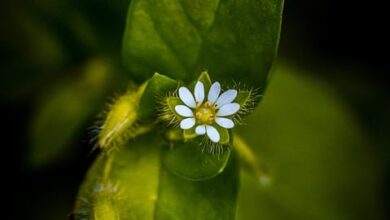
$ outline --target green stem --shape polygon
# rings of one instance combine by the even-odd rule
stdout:
[[[249,172],[254,174],[262,185],[269,185],[269,184],[271,180],[266,169],[265,165],[259,162],[258,158],[257,158],[252,150],[249,146],[239,135],[235,134],[234,135],[233,142],[233,146],[237,151],[244,166]]]

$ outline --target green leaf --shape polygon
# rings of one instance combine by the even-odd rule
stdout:
[[[252,88],[264,88],[272,64],[275,56],[279,37],[283,0],[219,1],[215,0],[206,1],[202,0],[187,1],[179,0],[133,0],[129,9],[127,23],[122,47],[124,62],[132,76],[140,81],[148,79],[156,71],[165,74],[174,79],[182,80],[187,83],[193,81],[202,70],[207,69],[215,81],[232,81],[240,82]]]
[[[109,156],[101,155],[91,167],[80,189],[74,212],[75,219],[111,219],[143,219],[147,220],[158,219],[234,219],[238,181],[238,165],[235,156],[231,157],[225,171],[216,177],[203,181],[189,181],[171,173],[166,169],[161,160],[165,144],[155,131],[147,135],[144,135],[132,140],[118,152],[113,151]]]
[[[186,179],[193,180],[202,180],[209,179],[223,172],[227,164],[229,157],[231,153],[229,147],[219,146],[215,146],[204,144],[200,139],[204,137],[198,137],[190,141],[182,142],[176,142],[172,144],[170,148],[165,151],[164,158],[164,163],[167,169],[173,173],[177,175]],[[214,149],[207,149],[212,148]]]
[[[138,112],[138,119],[141,121],[149,121],[157,117],[158,112],[158,108],[161,108],[161,100],[157,100],[170,92],[174,92],[178,85],[178,82],[166,76],[156,73],[155,73],[151,79],[147,83],[146,87],[143,92],[139,105]]]

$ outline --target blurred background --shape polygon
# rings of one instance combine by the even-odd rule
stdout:
[[[269,87],[260,106],[250,118],[257,121],[239,130],[268,166],[275,181],[274,185],[268,188],[257,187],[245,172],[242,176],[242,191],[239,199],[238,218],[243,219],[388,219],[387,205],[389,201],[390,160],[390,106],[389,67],[386,57],[388,38],[384,30],[387,26],[385,7],[377,4],[330,0],[296,0],[286,1],[280,43],[279,56],[273,71]],[[11,206],[12,219],[66,219],[71,211],[78,187],[95,156],[92,151],[94,132],[93,125],[104,108],[104,104],[125,90],[129,80],[121,66],[121,42],[129,0],[65,0],[61,1],[41,0],[17,0],[0,2],[0,108],[2,119],[2,151],[3,183],[7,192],[6,202]]]

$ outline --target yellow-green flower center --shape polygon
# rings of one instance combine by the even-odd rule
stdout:
[[[198,107],[196,107],[195,112],[195,116],[199,124],[212,124],[215,118],[216,113],[216,109],[215,106],[207,102],[206,103]]]

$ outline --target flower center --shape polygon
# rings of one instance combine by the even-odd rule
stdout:
[[[198,120],[200,124],[212,124],[215,118],[216,109],[215,108],[212,104],[211,106],[210,103],[206,102],[205,104],[200,106],[195,109],[196,113],[195,114],[196,119]]]

